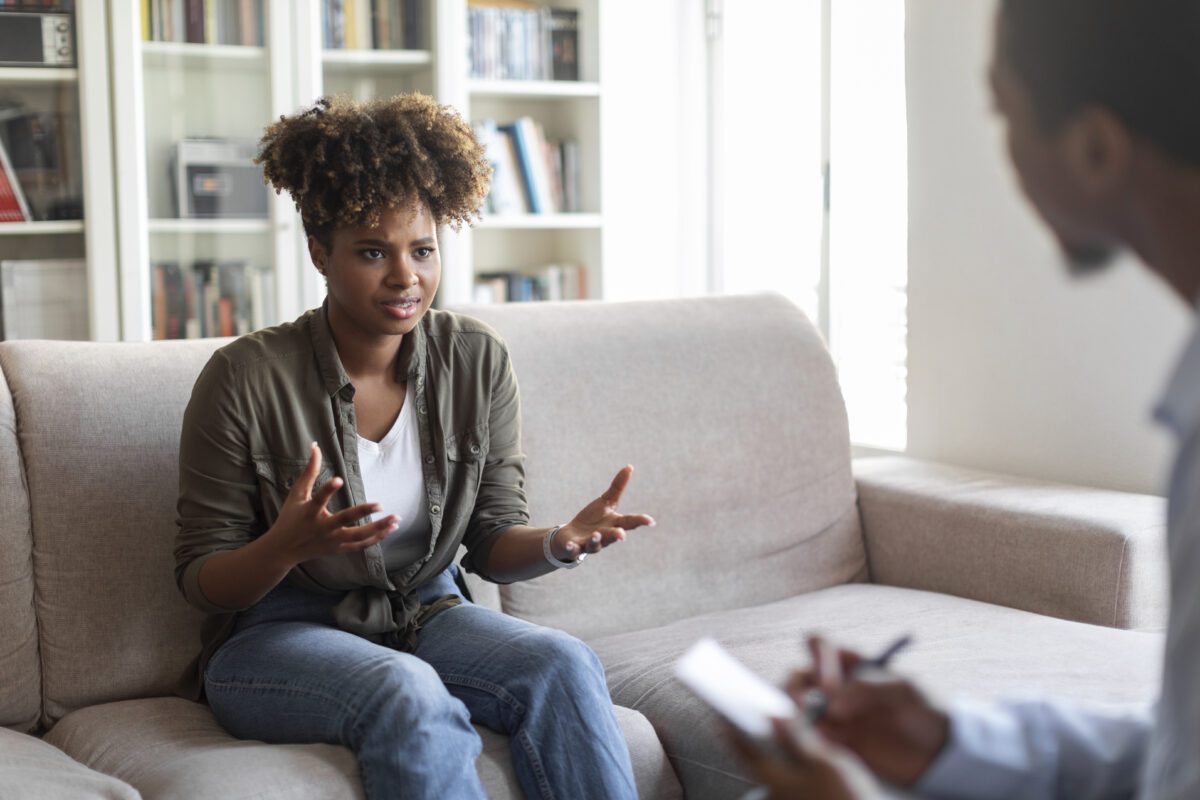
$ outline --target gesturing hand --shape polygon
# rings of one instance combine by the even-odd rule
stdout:
[[[632,476],[634,467],[627,465],[618,472],[608,489],[578,513],[572,521],[561,528],[555,536],[551,546],[555,557],[565,561],[574,560],[584,553],[594,553],[618,541],[624,541],[627,531],[657,524],[650,516],[642,514],[634,515],[623,515],[617,512],[620,499]]]
[[[263,536],[283,563],[290,567],[308,560],[346,551],[362,550],[384,539],[397,526],[397,519],[393,514],[360,526],[353,524],[381,509],[377,503],[363,503],[332,514],[325,507],[344,482],[340,477],[334,477],[312,492],[322,461],[320,448],[315,443],[311,446],[309,463],[290,491],[275,523]]]

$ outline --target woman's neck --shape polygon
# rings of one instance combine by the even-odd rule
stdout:
[[[328,318],[333,340],[344,370],[352,380],[372,380],[392,378],[395,374],[395,364],[404,336],[395,335],[375,335],[367,333],[344,316],[335,305],[329,304]]]

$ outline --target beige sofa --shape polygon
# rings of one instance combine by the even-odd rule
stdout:
[[[714,635],[758,671],[776,681],[801,660],[801,636],[820,629],[870,653],[903,631],[916,639],[898,665],[941,694],[993,695],[1042,690],[1094,704],[1145,703],[1155,694],[1164,610],[1161,499],[993,477],[896,458],[851,462],[845,413],[830,359],[815,330],[793,306],[776,297],[643,303],[509,306],[471,309],[506,337],[522,386],[529,494],[536,523],[561,523],[629,461],[638,467],[625,507],[654,514],[660,523],[572,571],[502,588],[473,583],[476,599],[535,622],[563,628],[587,640],[604,661],[643,797],[731,798],[747,789],[706,711],[672,679],[672,662],[696,637]],[[328,745],[276,746],[234,740],[220,729],[205,706],[170,696],[175,679],[196,650],[200,615],[182,602],[171,577],[178,431],[192,382],[218,340],[140,344],[13,342],[0,347],[0,726],[0,797],[317,798],[362,796],[352,753]],[[503,737],[485,731],[479,770],[494,797],[518,797]]]

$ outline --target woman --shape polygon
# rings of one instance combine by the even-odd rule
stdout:
[[[275,191],[289,191],[301,214],[313,263],[326,279],[327,300],[294,322],[256,332],[218,350],[199,376],[183,422],[176,579],[189,602],[209,613],[201,654],[182,691],[188,697],[206,696],[219,722],[236,736],[280,743],[327,742],[345,745],[357,753],[367,797],[484,798],[474,763],[482,747],[471,721],[510,735],[515,770],[526,796],[548,798],[635,798],[629,754],[614,717],[601,666],[587,646],[565,634],[473,605],[464,597],[454,556],[465,545],[464,567],[498,583],[514,582],[573,566],[653,519],[616,510],[633,468],[622,468],[607,491],[565,525],[530,528],[525,495],[517,384],[503,342],[482,323],[430,308],[441,276],[435,227],[473,219],[486,194],[491,169],[469,127],[456,113],[419,94],[366,103],[322,100],[310,110],[269,126],[258,159]]]

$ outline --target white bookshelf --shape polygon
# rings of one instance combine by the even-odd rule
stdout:
[[[0,70],[0,88],[20,93],[60,91],[63,84],[79,86],[86,182],[86,220],[0,224],[0,251],[10,256],[87,257],[92,338],[141,341],[152,339],[152,264],[165,260],[242,258],[273,267],[273,322],[291,319],[321,301],[324,287],[309,263],[301,224],[289,196],[269,194],[267,219],[180,219],[169,165],[172,149],[181,138],[205,137],[257,139],[268,122],[309,105],[322,95],[344,93],[363,100],[420,90],[458,109],[468,121],[489,118],[505,123],[528,115],[542,123],[549,139],[575,138],[580,145],[582,213],[483,217],[473,229],[442,231],[442,301],[446,306],[471,302],[476,274],[575,262],[587,268],[589,297],[603,297],[606,224],[602,199],[604,86],[599,62],[602,0],[546,0],[546,4],[579,11],[580,81],[503,81],[474,79],[469,72],[468,0],[426,0],[422,50],[327,49],[322,35],[322,0],[263,0],[263,46],[144,41],[139,0],[106,3],[76,3],[80,63],[73,69],[27,68]]]
[[[104,3],[79,3],[75,11],[76,43],[76,65],[72,67],[0,67],[0,89],[6,100],[35,112],[61,111],[69,118],[78,118],[78,140],[64,139],[59,144],[74,181],[80,181],[83,219],[74,219],[0,223],[0,260],[38,260],[83,259],[86,264],[86,281],[77,287],[81,304],[87,311],[87,335],[93,340],[116,340],[119,336],[119,316],[117,312],[117,266],[115,258],[115,221],[111,191],[113,170],[109,112],[108,47]]]

